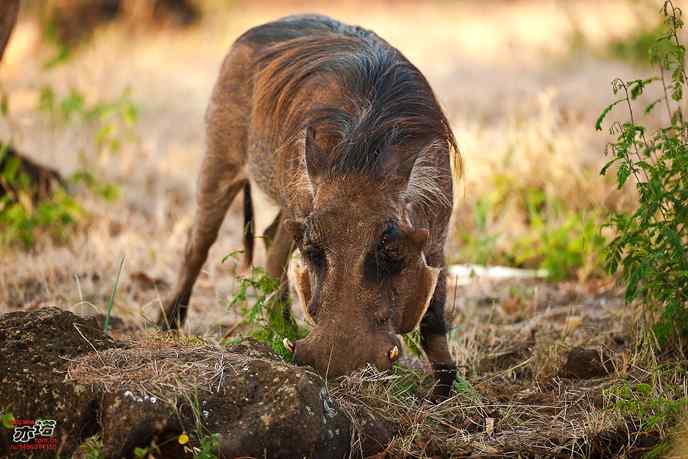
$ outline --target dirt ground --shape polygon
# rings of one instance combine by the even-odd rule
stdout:
[[[90,154],[87,138],[93,127],[86,123],[68,123],[57,127],[35,108],[41,86],[50,85],[62,94],[75,85],[91,100],[114,99],[128,88],[140,111],[135,139],[125,142],[119,152],[92,159],[104,176],[121,186],[122,198],[111,204],[91,197],[85,204],[92,216],[66,245],[42,242],[33,250],[10,249],[0,253],[0,313],[53,306],[84,314],[104,311],[122,256],[126,260],[112,313],[141,328],[155,322],[163,299],[173,284],[193,212],[194,185],[204,146],[203,113],[221,61],[232,41],[247,28],[288,14],[315,11],[370,28],[400,49],[425,73],[449,116],[465,162],[465,180],[460,186],[454,221],[456,238],[465,222],[472,219],[470,202],[487,193],[493,170],[505,168],[547,183],[549,188],[568,200],[623,201],[608,183],[590,179],[589,171],[599,170],[607,136],[593,132],[594,119],[610,99],[609,82],[616,77],[630,78],[647,71],[586,51],[572,52],[570,34],[574,22],[595,45],[623,35],[638,24],[624,1],[411,2],[349,1],[333,5],[329,2],[235,2],[227,9],[212,1],[200,25],[184,31],[130,31],[117,24],[104,28],[66,65],[47,71],[41,66],[46,53],[37,44],[38,26],[26,16],[18,25],[0,71],[1,88],[11,96],[11,117],[0,121],[0,138],[11,138],[20,150],[66,174],[75,170],[80,153]],[[543,424],[578,439],[559,452],[565,457],[585,456],[589,451],[585,440],[591,432],[613,432],[619,420],[589,408],[599,406],[602,389],[614,381],[609,374],[625,364],[634,320],[610,281],[552,284],[542,281],[492,281],[477,279],[451,290],[448,312],[454,328],[451,334],[452,350],[471,385],[494,404],[499,416],[493,432],[520,434],[512,428],[521,419],[523,441],[542,442],[543,448],[552,436],[541,431]],[[227,309],[228,299],[236,287],[233,262],[220,263],[226,254],[241,247],[240,199],[232,207],[195,289],[186,328],[192,334],[218,336],[236,322],[236,313]],[[257,203],[259,229],[267,225],[271,211],[260,196]],[[519,405],[510,420],[496,404]],[[498,453],[499,441],[486,441],[485,455]],[[448,260],[458,259],[456,242],[449,243]],[[478,434],[490,436],[484,421],[492,415],[485,414]],[[263,264],[262,244],[258,243],[257,265]]]

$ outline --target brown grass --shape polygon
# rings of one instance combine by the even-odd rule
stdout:
[[[194,394],[199,391],[216,392],[224,377],[225,372],[233,370],[234,366],[243,364],[249,357],[227,352],[219,346],[208,343],[197,337],[191,336],[176,337],[155,332],[149,332],[128,341],[128,348],[102,351],[82,357],[69,368],[67,378],[80,384],[98,386],[109,392],[116,391],[124,388],[151,396]]]

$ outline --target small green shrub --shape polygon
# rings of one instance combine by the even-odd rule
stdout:
[[[103,446],[102,435],[99,433],[87,438],[80,446],[80,451],[85,459],[104,459],[104,455],[102,452]]]
[[[474,221],[472,230],[460,232],[460,237],[462,246],[461,250],[464,260],[474,263],[485,265],[491,264],[497,261],[499,256],[496,245],[498,235],[491,232],[490,227],[490,213],[493,207],[491,200],[487,197],[482,197],[477,200],[473,211]]]
[[[688,124],[684,119],[683,108],[686,77],[684,64],[685,50],[678,37],[679,31],[683,26],[680,10],[667,0],[662,9],[669,32],[661,36],[650,54],[650,61],[659,68],[660,77],[627,81],[616,79],[612,82],[613,93],[620,97],[603,110],[596,124],[596,129],[602,129],[602,122],[614,108],[624,106],[627,110],[627,121],[613,123],[610,131],[617,139],[608,146],[607,152],[611,157],[600,173],[606,174],[615,166],[617,183],[620,189],[633,183],[638,193],[638,206],[634,212],[615,213],[608,224],[617,234],[607,248],[606,265],[611,274],[621,270],[621,277],[625,285],[625,297],[628,302],[638,299],[654,324],[654,332],[661,346],[667,344],[672,337],[688,337]],[[638,121],[634,101],[643,93],[647,86],[656,83],[661,84],[663,95],[645,107],[646,114],[661,106],[666,110],[667,121],[664,126],[651,130]]]
[[[530,187],[522,188],[516,187],[506,178],[497,176],[494,190],[491,194],[478,200],[474,209],[475,221],[472,227],[460,233],[462,261],[481,264],[504,264],[528,268],[546,269],[550,279],[556,281],[576,276],[583,278],[602,273],[602,261],[598,255],[605,244],[600,228],[601,217],[598,212],[577,210],[571,208],[560,200],[550,196],[541,188]],[[502,234],[493,229],[493,216],[503,211],[506,205],[518,208],[518,215],[524,215],[523,230],[516,234]]]
[[[6,144],[0,144],[0,215],[0,245],[11,245],[15,243],[20,243],[27,247],[31,247],[39,234],[46,233],[58,240],[64,240],[73,224],[77,222],[83,212],[77,202],[58,185],[56,190],[49,196],[37,202],[33,199],[32,181],[28,174],[23,171],[21,159],[15,155],[10,155],[10,147]]]
[[[290,304],[279,299],[279,281],[270,276],[261,267],[252,267],[250,272],[247,276],[239,277],[239,287],[237,293],[233,295],[229,303],[230,308],[239,307],[243,318],[243,323],[249,326],[251,337],[271,347],[271,349],[286,361],[293,361],[293,354],[282,344],[285,337],[293,342],[306,336],[307,331],[301,327],[287,314]],[[252,291],[255,302],[249,303],[249,295]],[[234,257],[237,251],[224,258]]]
[[[218,451],[220,447],[220,435],[217,433],[208,433],[199,437],[199,446],[190,448],[185,446],[185,451],[191,453],[194,459],[218,459]]]
[[[528,265],[547,270],[549,278],[556,281],[570,277],[576,274],[586,277],[595,272],[601,263],[597,255],[604,246],[605,241],[600,232],[598,223],[599,218],[593,213],[583,213],[567,209],[560,201],[548,202],[544,193],[539,190],[531,190],[527,195],[527,200],[530,231],[515,242],[512,252],[517,265]]]
[[[53,122],[59,125],[71,122],[79,122],[87,124],[95,134],[93,139],[99,154],[110,153],[116,153],[121,149],[123,142],[132,141],[136,139],[134,128],[138,119],[139,108],[132,98],[130,89],[126,89],[118,96],[111,100],[100,100],[88,105],[85,95],[75,87],[70,88],[66,95],[60,96],[52,86],[44,86],[38,95],[37,109],[50,115]]]
[[[609,406],[623,416],[635,420],[639,431],[653,431],[666,428],[674,424],[679,417],[686,412],[688,405],[688,398],[684,395],[682,386],[662,385],[661,389],[647,383],[631,383],[627,381],[623,381],[605,390],[603,394]]]
[[[611,57],[637,65],[647,65],[649,52],[656,44],[659,39],[667,33],[667,26],[661,21],[652,25],[644,25],[638,28],[629,36],[616,40],[611,41],[608,45],[608,52]]]
[[[80,153],[79,160],[81,167],[70,176],[56,183],[49,195],[34,199],[35,184],[22,168],[22,160],[16,155],[10,155],[10,143],[0,143],[0,244],[5,246],[19,244],[27,248],[32,247],[38,238],[47,235],[59,242],[65,242],[73,228],[86,214],[75,191],[82,189],[109,202],[118,198],[120,193],[117,186],[100,178],[97,159],[109,154],[116,154],[125,142],[136,141],[135,127],[138,117],[138,108],[131,98],[130,90],[126,90],[113,100],[100,100],[89,104],[84,95],[77,88],[72,88],[64,95],[60,95],[49,85],[40,90],[36,109],[49,115],[51,121],[57,129],[73,123],[85,127],[86,136],[90,136],[95,154]],[[9,117],[9,103],[3,95],[2,116]]]
[[[12,154],[9,145],[0,143],[0,246],[11,246],[19,244],[26,248],[32,247],[37,239],[46,235],[59,242],[65,242],[76,224],[83,218],[86,213],[74,195],[67,192],[63,186],[74,187],[83,184],[89,192],[108,201],[114,201],[119,195],[119,188],[115,185],[99,180],[92,174],[84,170],[79,170],[62,182],[53,179],[53,189],[49,195],[36,197],[35,193],[37,185],[22,167],[22,160],[19,156]]]
[[[421,343],[421,335],[420,330],[421,329],[417,328],[412,331],[403,335],[402,337],[405,345],[409,352],[417,357],[421,357],[423,354]]]

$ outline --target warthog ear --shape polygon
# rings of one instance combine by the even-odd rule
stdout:
[[[440,271],[440,268],[428,267],[425,262],[421,257],[416,267],[412,271],[415,275],[415,282],[404,275],[400,279],[400,285],[395,285],[399,300],[394,320],[395,329],[398,334],[402,334],[410,332],[418,325],[428,308],[435,290]]]
[[[312,188],[314,191],[316,185],[317,179],[326,172],[328,165],[327,157],[323,151],[316,142],[314,129],[309,126],[305,128],[304,132],[303,155],[307,173]]]

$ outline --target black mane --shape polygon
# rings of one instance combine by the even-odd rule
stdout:
[[[432,143],[456,154],[457,148],[449,123],[425,77],[397,50],[373,33],[359,27],[349,26],[323,16],[293,16],[253,29],[240,39],[250,42],[268,44],[258,60],[259,72],[257,81],[262,82],[263,91],[259,103],[270,113],[275,132],[285,133],[281,141],[285,141],[307,125],[314,129],[318,139],[327,138],[331,174],[337,175],[353,173],[370,174],[377,170],[386,151],[401,151],[392,147],[412,144],[418,148],[402,161],[412,162],[422,147]],[[347,102],[346,107],[317,106],[305,114],[294,109],[289,102],[307,81],[324,76],[335,81]]]

